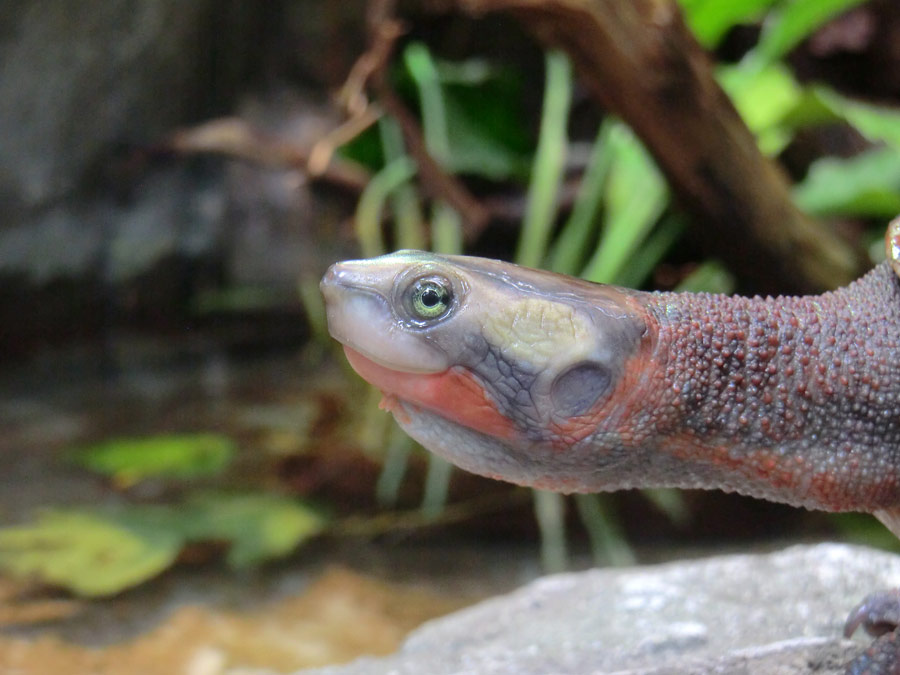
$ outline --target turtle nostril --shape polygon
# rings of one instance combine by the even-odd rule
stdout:
[[[347,271],[343,269],[342,263],[334,263],[327,269],[320,282],[320,290],[327,300],[330,294],[334,291],[337,286],[341,286]]]

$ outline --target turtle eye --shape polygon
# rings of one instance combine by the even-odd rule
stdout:
[[[444,316],[450,308],[452,298],[451,285],[443,279],[427,278],[417,280],[412,284],[409,296],[409,308],[413,317],[422,320],[432,320]]]

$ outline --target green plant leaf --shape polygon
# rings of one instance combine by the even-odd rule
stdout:
[[[446,165],[450,157],[450,146],[443,91],[437,67],[426,45],[420,42],[412,42],[404,51],[403,57],[408,71],[418,87],[424,138],[428,151],[435,160],[442,164]]]
[[[685,20],[700,43],[709,48],[713,48],[732,27],[741,23],[745,23],[758,17],[778,0],[680,0],[680,4],[685,15]]]
[[[608,138],[616,122],[608,117],[601,125],[591,150],[591,154],[577,193],[571,214],[563,226],[552,248],[549,263],[550,270],[563,274],[576,275],[583,266],[589,249],[589,242],[596,236],[603,193],[613,154]]]
[[[305,541],[321,532],[329,521],[325,514],[309,505],[281,496],[265,494],[206,493],[194,496],[185,503],[177,505],[134,505],[103,509],[53,509],[42,512],[34,524],[0,528],[0,570],[20,578],[31,578],[68,589],[83,596],[111,595],[151,579],[173,564],[185,543],[215,541],[230,543],[227,561],[233,567],[242,568],[288,554]]]
[[[182,546],[182,539],[177,532],[162,529],[134,530],[101,514],[84,511],[48,510],[40,514],[35,524],[0,529],[0,570],[20,578],[34,578],[46,583],[66,588],[85,596],[109,595],[138,584],[158,574],[174,562]]]
[[[781,58],[826,22],[844,12],[860,4],[866,0],[787,0],[768,15],[758,44],[746,58],[761,67],[768,65]]]
[[[565,167],[565,158],[568,147],[567,127],[572,95],[572,80],[571,65],[566,55],[560,51],[552,50],[545,53],[545,86],[538,146],[534,157],[533,168],[528,190],[526,210],[515,256],[516,262],[525,266],[540,267],[546,254],[556,214],[557,198]]]
[[[900,154],[894,148],[875,148],[849,159],[825,158],[814,163],[804,181],[795,186],[793,194],[795,201],[800,208],[813,215],[850,215],[878,217],[892,217],[900,211]]]
[[[298,545],[321,532],[329,521],[323,512],[297,500],[277,495],[257,493],[239,494],[213,492],[194,496],[186,506],[186,512],[193,520],[187,535],[190,540],[219,540],[232,542],[226,560],[234,568],[244,568],[269,559],[281,557],[293,551]]]
[[[356,236],[364,257],[374,257],[386,253],[386,246],[383,240],[381,214],[389,197],[416,174],[417,166],[411,158],[405,155],[391,161],[375,174],[364,189],[357,203],[355,218]]]
[[[399,248],[422,249],[426,248],[424,218],[419,201],[419,193],[410,180],[395,187],[390,197],[391,206],[394,216],[395,245]],[[378,123],[384,154],[388,162],[411,159],[407,156],[402,130],[395,119],[384,116]]]
[[[527,177],[531,146],[517,106],[520,98],[520,84],[513,71],[492,67],[482,59],[452,62],[435,59],[424,44],[413,41],[404,52],[405,73],[414,86],[419,101],[425,142],[430,152],[448,171],[479,176],[492,180]]]
[[[117,482],[128,485],[150,478],[168,478],[187,479],[217,474],[226,467],[236,452],[236,444],[226,436],[212,433],[164,435],[142,438],[127,438],[113,439],[73,452],[72,461],[85,468],[111,477]]]
[[[472,115],[470,110],[464,106],[459,97],[449,92],[445,100],[447,115],[449,151],[446,166],[451,172],[478,176],[492,180],[520,179],[527,175],[529,166],[528,154],[518,150],[493,133],[493,128],[482,119]]]
[[[622,268],[615,280],[616,284],[631,288],[639,288],[650,275],[671,247],[682,235],[685,229],[685,222],[683,217],[671,213],[664,215],[659,224],[643,242],[630,258],[627,265]]]
[[[837,118],[845,121],[853,126],[871,141],[876,142],[881,141],[892,146],[896,151],[900,151],[900,111],[893,109],[850,99],[833,90],[823,86],[817,86],[811,90],[810,95],[814,98],[832,114]]]
[[[664,210],[669,195],[664,179],[649,154],[630,130],[623,124],[619,123],[609,137],[613,158],[611,162],[604,195],[605,213],[604,227],[598,247],[582,274],[587,279],[602,283],[615,283],[631,257],[640,246]]]
[[[837,513],[829,515],[829,520],[837,529],[842,539],[848,541],[871,547],[892,551],[900,551],[900,542],[882,523],[868,514],[858,513]]]
[[[734,277],[722,263],[713,260],[702,263],[676,286],[675,290],[681,292],[702,292],[728,294],[733,292],[736,284]]]
[[[785,117],[797,108],[803,96],[803,91],[788,69],[779,63],[760,69],[754,69],[737,66],[723,66],[717,69],[717,79],[732,101],[750,130],[755,134],[761,150],[764,154],[773,155],[781,151],[791,139],[790,130],[781,124]]]

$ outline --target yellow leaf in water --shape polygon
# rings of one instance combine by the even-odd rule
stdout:
[[[98,514],[76,511],[49,510],[42,513],[35,524],[0,529],[0,569],[15,577],[36,579],[44,583],[63,587],[85,596],[110,595],[151,578],[172,564],[181,549],[182,539],[180,535],[161,531],[140,532],[123,526]]]

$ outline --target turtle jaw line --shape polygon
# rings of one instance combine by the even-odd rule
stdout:
[[[357,372],[359,372],[356,366],[357,362],[362,366],[366,366],[372,364],[381,370],[400,375],[421,375],[425,376],[437,374],[447,369],[407,369],[399,367],[394,363],[380,358],[376,355],[355,344],[351,341],[343,342],[343,349],[348,360]]]

